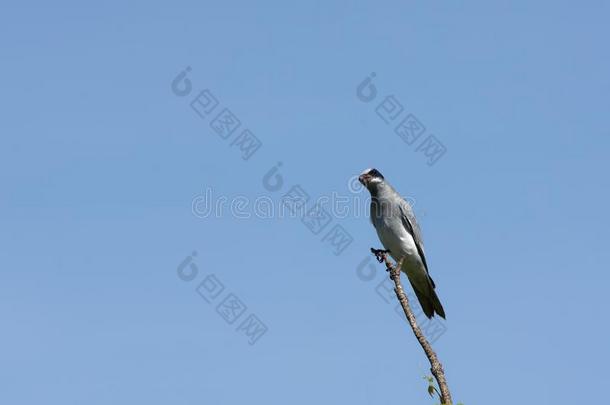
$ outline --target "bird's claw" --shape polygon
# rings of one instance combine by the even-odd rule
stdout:
[[[390,250],[377,249],[371,248],[371,252],[375,255],[379,263],[381,263],[384,261],[385,255],[390,253]]]

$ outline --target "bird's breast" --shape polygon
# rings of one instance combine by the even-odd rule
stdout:
[[[411,258],[416,258],[418,254],[417,248],[413,238],[406,229],[401,222],[399,224],[385,223],[379,224],[376,228],[379,238],[385,248],[391,252],[391,256],[397,261],[403,258],[407,260]]]

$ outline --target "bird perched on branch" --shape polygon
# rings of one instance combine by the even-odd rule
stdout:
[[[399,195],[378,170],[372,168],[366,170],[359,176],[359,180],[369,191],[372,197],[370,213],[372,222],[383,245],[396,262],[401,264],[401,270],[407,275],[425,315],[430,319],[435,313],[445,318],[444,310],[435,291],[435,284],[429,274],[426,260],[421,232],[412,209],[408,202]]]

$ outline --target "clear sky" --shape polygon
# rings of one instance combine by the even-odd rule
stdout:
[[[348,181],[367,167],[377,167],[401,194],[411,199],[423,231],[429,267],[448,318],[431,330],[455,400],[470,405],[599,403],[608,378],[610,328],[608,322],[609,203],[610,7],[608,1],[468,2],[402,1],[216,2],[3,2],[0,13],[0,187],[0,404],[24,404],[433,404],[426,392],[427,361],[411,333],[386,300],[383,268],[366,261],[369,247],[381,247],[362,207],[340,212],[322,203],[322,221],[313,222],[278,215],[284,196],[297,185],[310,196],[307,212],[321,196],[346,196],[354,207],[367,199]],[[207,216],[206,204],[224,199],[234,207]],[[401,123],[419,123],[415,132],[400,131]],[[349,233],[345,243],[333,244],[340,230]],[[274,215],[257,215],[271,204]],[[226,121],[227,108],[238,128]],[[176,77],[189,66],[186,81]],[[356,88],[373,72],[373,81]]]

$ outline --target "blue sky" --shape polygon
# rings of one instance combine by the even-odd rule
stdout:
[[[252,2],[111,2],[18,2],[4,4],[0,15],[1,71],[0,170],[0,359],[0,402],[10,404],[129,404],[341,403],[362,404],[433,403],[426,393],[427,361],[409,330],[379,292],[385,276],[380,265],[369,279],[357,271],[372,246],[380,246],[369,220],[355,211],[345,216],[331,215],[330,224],[316,236],[299,219],[193,215],[193,201],[212,189],[214,196],[251,201],[265,197],[281,206],[282,196],[297,184],[314,199],[338,193],[363,203],[367,195],[350,191],[349,179],[367,167],[376,166],[402,194],[412,199],[423,231],[430,270],[448,317],[434,346],[443,362],[454,399],[470,404],[545,404],[598,402],[607,377],[609,329],[607,323],[608,248],[610,52],[607,2],[470,2],[460,5],[410,1]],[[242,124],[226,141],[210,127],[215,115],[227,107]],[[393,132],[397,123],[411,113],[426,129],[411,146]],[[199,117],[189,105],[206,88],[219,103],[210,116]],[[385,123],[375,109],[390,95],[403,107],[396,121]],[[432,166],[418,145],[433,134],[446,151]],[[263,145],[245,161],[237,139],[248,128]],[[377,97],[368,103],[357,98],[356,87],[373,71]],[[326,235],[338,225],[352,240],[338,255]],[[191,92],[176,96],[171,83],[188,66]],[[261,321],[266,331],[252,344],[242,326],[248,319]],[[225,321],[222,303],[236,296],[243,307],[238,318]],[[282,187],[272,192],[262,179],[279,161]],[[192,281],[181,280],[177,269],[194,252],[191,271]]]

